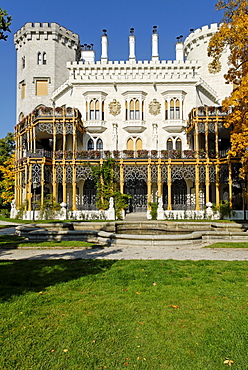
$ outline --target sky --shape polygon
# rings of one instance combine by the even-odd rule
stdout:
[[[93,44],[96,52],[96,60],[100,60],[102,29],[107,29],[109,41],[109,60],[128,60],[128,42],[129,30],[132,26],[135,30],[136,42],[136,60],[149,60],[151,56],[151,34],[153,26],[157,26],[159,35],[159,52],[161,60],[175,60],[175,47],[176,37],[183,35],[185,39],[191,30],[213,23],[220,23],[222,16],[221,12],[215,10],[216,0],[158,0],[154,1],[142,0],[106,0],[102,1],[98,0],[87,1],[83,0],[43,0],[39,2],[27,0],[1,0],[0,7],[6,10],[12,16],[11,33],[6,41],[0,40],[0,107],[1,111],[0,120],[0,138],[5,137],[8,132],[14,132],[14,127],[16,123],[16,53],[13,41],[15,32],[27,22],[55,22],[79,35],[81,44]]]

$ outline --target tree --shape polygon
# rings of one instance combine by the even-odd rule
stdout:
[[[224,10],[223,22],[218,30],[210,40],[208,48],[208,53],[213,59],[210,65],[210,70],[214,73],[218,72],[221,67],[220,59],[223,51],[227,48],[229,49],[229,58],[228,56],[229,69],[225,77],[227,83],[232,83],[234,88],[230,96],[224,99],[222,103],[224,111],[228,113],[224,127],[231,127],[231,146],[230,155],[236,157],[243,157],[243,165],[240,176],[244,176],[248,166],[248,75],[248,0],[229,0],[227,1],[219,0],[215,7],[219,10]]]
[[[11,31],[9,27],[11,24],[12,19],[11,16],[8,15],[7,11],[0,8],[0,40],[4,40],[6,41],[8,37],[9,36],[4,33],[8,32],[12,32]]]
[[[10,206],[10,204],[14,197],[14,191],[15,175],[14,170],[15,172],[15,157],[13,153],[7,160],[3,162],[3,165],[0,165],[0,170],[2,174],[2,179],[0,182],[0,188],[1,198],[2,204],[6,206]]]
[[[5,137],[0,139],[0,165],[4,165],[2,164],[13,154],[15,146],[14,136],[13,133],[8,132],[6,136]]]

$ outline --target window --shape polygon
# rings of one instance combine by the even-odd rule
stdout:
[[[171,138],[170,137],[167,141],[167,150],[169,151],[173,149],[173,143]]]
[[[46,80],[36,80],[36,95],[41,96],[49,95],[48,94],[48,81]]]
[[[176,143],[176,150],[182,150],[182,143],[181,139],[177,138]]]
[[[100,138],[97,140],[96,149],[98,150],[102,150],[103,148],[103,143],[101,139]]]
[[[127,142],[127,150],[142,150],[143,148],[143,144],[142,139],[138,138],[136,140],[135,136],[134,138],[129,138]]]
[[[43,54],[43,58],[42,62],[43,60],[43,65],[46,65],[47,61],[47,57],[45,51]]]
[[[22,57],[22,68],[25,68],[25,57],[26,56]]]
[[[136,150],[142,150],[142,141],[139,137],[136,142]]]
[[[131,99],[129,103],[129,119],[132,120],[139,120],[140,118],[140,102],[139,100],[134,98],[135,99]],[[128,115],[128,104],[126,101],[126,118]],[[143,116],[143,111],[142,114]],[[142,107],[143,109],[143,106]]]
[[[127,150],[134,150],[134,144],[133,139],[129,138],[131,139],[128,139],[127,144]]]
[[[94,150],[94,143],[92,139],[89,139],[87,147],[88,147],[88,150]]]
[[[42,64],[42,61],[41,54],[42,53],[38,52],[37,57],[37,64],[40,65]]]
[[[99,100],[91,100],[89,106],[90,108],[89,113],[90,120],[100,120],[100,104]],[[104,110],[102,110],[102,117],[104,117]],[[88,109],[88,104],[86,101],[86,109]],[[102,109],[104,109],[104,106],[102,101]],[[88,117],[88,115],[86,112],[86,116]]]
[[[23,82],[21,85],[21,98],[24,99],[25,98],[26,88],[26,84]]]

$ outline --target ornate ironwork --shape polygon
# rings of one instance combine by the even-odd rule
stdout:
[[[76,182],[79,182],[81,180],[92,179],[91,175],[92,173],[91,168],[89,166],[77,165],[76,168]]]
[[[72,122],[68,122],[67,120],[66,125],[66,134],[73,134],[73,123]]]
[[[158,173],[158,169],[157,165],[151,165],[151,181],[157,183]]]
[[[216,169],[214,165],[210,165],[209,168],[209,181],[213,183],[216,182]]]
[[[176,180],[182,180],[180,179],[189,180],[195,181],[195,166],[193,165],[188,165],[184,166],[180,165],[174,165],[176,166],[172,166],[171,176],[172,182]]]
[[[204,165],[200,165],[199,168],[199,179],[201,183],[205,183],[206,179],[206,169]]]
[[[240,168],[241,168],[241,164],[239,163],[233,163],[231,168],[232,170],[232,181],[233,185],[236,185],[240,183],[241,179],[239,176]]]
[[[56,134],[63,134],[63,123],[59,121],[57,122],[56,123]]]
[[[198,133],[205,133],[205,123],[204,122],[200,122],[199,124],[198,122]]]
[[[220,183],[227,184],[228,184],[229,175],[228,166],[229,165],[225,164],[220,166]]]
[[[63,181],[63,167],[60,165],[56,165],[56,183],[62,183]]]
[[[52,183],[53,179],[52,167],[50,166],[45,165],[44,170],[44,177],[45,183]]]
[[[37,183],[39,185],[41,181],[41,164],[35,163],[36,164],[32,164],[32,183]]]
[[[72,179],[73,175],[72,177],[73,173],[73,169],[71,165],[67,165],[66,168],[66,182],[68,183],[72,183]]]
[[[208,132],[211,133],[215,133],[215,123],[213,122],[209,122],[208,125]]]
[[[168,176],[168,166],[166,165],[162,165],[161,168],[161,181],[163,182],[167,182]]]
[[[148,176],[147,171],[147,166],[145,165],[124,165],[124,181],[132,180],[136,179],[139,180],[143,180],[147,182]]]
[[[36,129],[39,133],[39,131],[43,132],[47,132],[47,133],[52,135],[53,133],[53,124],[51,123],[41,123],[43,122],[39,123],[36,127]]]

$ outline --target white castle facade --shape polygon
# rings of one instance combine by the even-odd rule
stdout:
[[[96,163],[111,155],[120,163],[120,190],[132,195],[129,211],[148,211],[150,202],[159,200],[163,211],[161,217],[180,211],[203,211],[206,203],[213,202],[218,204],[224,199],[240,208],[238,170],[239,164],[227,157],[230,131],[223,127],[225,115],[221,111],[220,105],[223,99],[230,94],[232,86],[225,84],[224,75],[227,70],[227,52],[223,54],[218,73],[211,74],[209,70],[210,59],[207,55],[207,49],[210,38],[218,29],[217,23],[192,31],[184,41],[179,37],[175,47],[175,60],[169,61],[159,60],[159,37],[156,26],[151,31],[151,60],[139,61],[136,54],[134,29],[130,29],[128,57],[127,61],[110,61],[108,55],[108,35],[105,29],[101,37],[101,59],[96,61],[93,45],[81,45],[79,36],[55,23],[26,23],[14,36],[17,53],[17,124],[15,129],[17,170],[15,199],[17,208],[26,200],[27,204],[26,212],[32,214],[33,184],[37,184],[36,194],[42,202],[47,193],[53,194],[58,202],[62,202],[73,212],[95,208],[95,190],[87,163]]]

